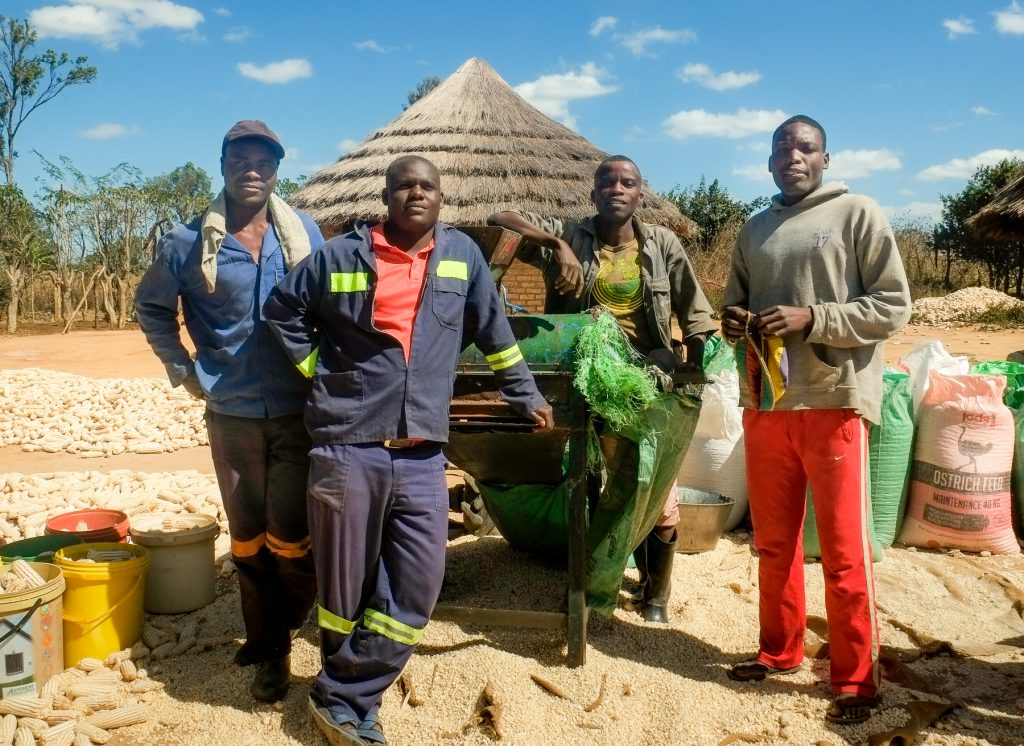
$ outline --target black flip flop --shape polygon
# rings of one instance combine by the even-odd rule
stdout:
[[[757,660],[752,660],[736,664],[726,671],[729,679],[741,682],[753,682],[762,681],[770,677],[794,674],[800,670],[800,665],[789,668],[780,668],[774,667]]]
[[[825,719],[829,722],[842,725],[852,725],[864,722],[872,716],[872,711],[880,704],[880,697],[876,695],[872,697],[864,697],[853,694],[842,694],[833,699],[826,712]]]

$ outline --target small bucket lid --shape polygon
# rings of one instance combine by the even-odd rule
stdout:
[[[132,517],[130,531],[133,542],[145,546],[162,546],[187,544],[206,540],[214,537],[220,532],[216,517],[203,514],[153,513]]]

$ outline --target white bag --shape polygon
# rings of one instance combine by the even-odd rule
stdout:
[[[726,370],[718,375],[710,376],[703,393],[701,410],[691,443],[678,472],[677,485],[713,492],[731,498],[736,501],[723,530],[730,531],[738,525],[747,512],[748,502],[742,420],[742,409],[739,405],[739,391],[738,376],[734,371]]]
[[[916,415],[929,385],[929,372],[934,371],[946,376],[965,375],[969,373],[969,359],[965,356],[952,356],[945,348],[940,340],[930,340],[920,344],[900,358],[899,367],[910,376],[914,413]]]

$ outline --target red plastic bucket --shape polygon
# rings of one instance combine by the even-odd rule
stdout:
[[[101,542],[124,543],[129,531],[129,518],[124,512],[110,509],[84,509],[55,515],[46,521],[45,534],[70,534],[80,537],[85,543],[96,543]]]

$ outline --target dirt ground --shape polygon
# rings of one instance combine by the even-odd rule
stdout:
[[[714,551],[678,556],[673,577],[672,624],[645,626],[636,615],[619,608],[610,620],[592,618],[587,665],[575,670],[563,666],[564,639],[560,633],[431,623],[408,669],[424,704],[413,708],[395,688],[386,693],[382,713],[392,744],[665,744],[681,746],[736,743],[832,745],[867,742],[870,735],[909,722],[913,699],[952,703],[954,710],[916,737],[924,746],[978,746],[1024,744],[1024,559],[890,549],[874,568],[879,597],[881,639],[890,659],[886,667],[885,710],[863,726],[826,726],[822,716],[829,697],[827,660],[809,658],[800,674],[759,685],[739,685],[725,679],[725,667],[748,656],[757,646],[756,560],[746,532],[724,536]],[[315,626],[307,625],[296,641],[292,656],[293,686],[287,698],[277,706],[254,704],[247,692],[250,674],[231,665],[234,645],[188,654],[152,665],[150,675],[166,684],[166,693],[151,699],[152,721],[117,732],[110,746],[234,743],[291,746],[321,746],[324,742],[305,714],[305,696],[319,666]],[[464,536],[450,543],[443,602],[556,611],[564,589],[564,571],[510,548],[501,538]],[[0,336],[0,369],[42,368],[98,378],[164,377],[164,371],[137,330],[83,332]],[[27,453],[15,446],[0,448],[0,474],[123,469],[159,472],[186,470],[213,471],[207,448],[86,460],[67,453]],[[939,338],[952,354],[966,354],[973,360],[999,360],[1024,347],[1024,330],[942,329],[910,326],[887,346],[890,363],[919,343]],[[198,612],[204,635],[242,635],[234,578],[221,581],[216,602]],[[489,681],[502,705],[502,738],[477,722],[481,692]],[[806,565],[809,614],[824,616],[823,583],[819,564]],[[537,674],[563,689],[568,698],[559,699],[530,681]],[[818,638],[809,632],[809,652]]]

